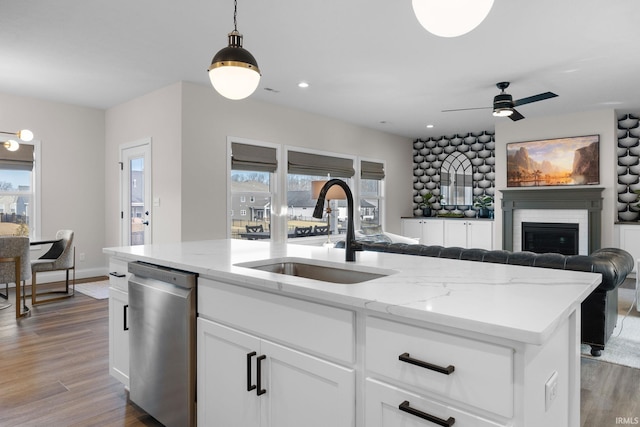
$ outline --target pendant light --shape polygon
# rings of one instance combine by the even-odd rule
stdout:
[[[32,141],[34,136],[30,130],[24,129],[17,132],[10,132],[0,131],[0,134],[14,135],[18,137],[21,141],[27,142]],[[12,151],[17,151],[19,148],[19,143],[11,138],[10,140],[4,141],[3,145],[7,150]]]
[[[251,53],[242,47],[243,36],[237,30],[237,0],[234,0],[234,30],[228,34],[228,46],[222,49],[216,53],[208,70],[211,82],[216,91],[226,98],[234,100],[244,99],[252,94],[258,86],[260,79],[260,71],[258,67],[257,62]]]
[[[421,25],[428,31],[433,34],[442,37],[456,37],[468,33],[478,26],[486,17],[493,6],[494,0],[412,0],[413,9],[416,16]]]

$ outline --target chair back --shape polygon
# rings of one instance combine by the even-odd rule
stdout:
[[[30,250],[29,238],[25,236],[0,236],[0,258],[9,258],[20,257],[20,281],[31,279]],[[0,283],[16,283],[15,266],[13,262],[0,262]]]
[[[74,232],[71,230],[59,230],[56,234],[56,239],[61,239],[64,246],[63,252],[58,258],[54,264],[55,268],[63,269],[70,268],[74,267],[74,252],[73,248]]]
[[[58,242],[54,243],[48,251],[38,259],[47,260],[53,260],[53,264],[46,270],[57,270],[68,269],[74,267],[74,259],[73,246],[74,232],[71,230],[59,230],[56,234],[56,240],[60,240]]]
[[[295,227],[294,232],[295,237],[301,237],[310,236],[312,232],[312,227],[310,226],[308,227]]]

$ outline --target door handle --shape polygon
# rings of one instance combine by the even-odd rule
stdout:
[[[455,418],[450,417],[446,420],[437,417],[419,410],[411,407],[409,401],[405,401],[400,404],[398,408],[402,411],[418,417],[440,426],[447,427],[453,426],[455,423]]]
[[[257,361],[257,395],[259,396],[266,393],[266,389],[262,389],[261,380],[261,365],[262,367],[261,361],[267,358],[266,357],[265,355],[261,355],[256,359]]]
[[[129,330],[127,322],[127,314],[129,305],[128,304],[123,306],[123,330],[125,331]]]
[[[258,354],[255,351],[251,352],[246,355],[247,369],[247,390],[248,392],[254,390],[252,389],[256,389],[256,385],[252,385],[251,382],[251,365],[252,357],[257,355],[255,354]]]
[[[455,368],[453,365],[451,365],[444,367],[436,365],[417,359],[411,358],[409,353],[404,353],[398,356],[400,361],[418,366],[427,369],[447,375],[449,375],[454,372]]]

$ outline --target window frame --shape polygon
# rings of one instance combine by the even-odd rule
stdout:
[[[33,241],[41,240],[41,165],[41,141],[35,139],[28,142],[19,141],[21,145],[32,145],[34,150],[34,157],[31,181],[31,185],[32,189],[30,193],[32,197],[32,202],[29,207],[29,212],[28,214],[30,219],[29,230],[29,239]],[[41,249],[37,246],[31,246],[32,251],[33,250]],[[21,193],[15,192],[15,194],[25,194]],[[10,206],[8,210],[12,210]]]
[[[385,178],[375,181],[379,181],[378,188],[378,196],[372,196],[360,195],[360,199],[373,199],[378,200],[378,205],[379,225],[385,230],[386,207],[385,190],[386,172],[385,173]],[[383,165],[383,169],[386,171],[386,163],[384,160],[362,157],[358,157],[358,166],[357,171],[360,190],[362,185],[362,161],[379,163]],[[357,218],[361,218],[361,211]]]
[[[232,220],[233,210],[232,199],[233,195],[241,195],[242,193],[232,193],[231,188],[231,165],[232,143],[238,143],[272,148],[276,149],[276,156],[278,163],[278,167],[275,173],[270,173],[269,195],[271,200],[270,223],[271,231],[270,242],[287,242],[288,208],[287,204],[288,196],[288,151],[293,151],[319,155],[351,159],[355,172],[352,178],[346,178],[354,198],[354,226],[356,230],[361,228],[361,208],[360,203],[361,197],[361,165],[362,161],[381,163],[386,169],[386,162],[379,159],[333,152],[283,144],[279,144],[237,137],[227,136],[227,238],[231,238],[232,232]],[[365,198],[378,200],[379,218],[379,224],[385,229],[386,214],[385,179],[380,179],[378,196]],[[326,236],[297,237],[296,243],[312,242],[318,240],[326,240]]]
[[[232,168],[232,144],[237,143],[262,147],[274,148],[276,151],[276,158],[280,166],[280,145],[274,144],[267,142],[237,137],[227,136],[227,172],[226,176],[227,188],[227,218],[226,237],[232,239],[232,228],[234,211],[233,206],[233,196],[238,195],[246,201],[246,196],[251,196],[258,193],[254,192],[250,193],[244,192],[231,192],[232,184],[231,180]],[[280,207],[276,199],[278,184],[278,172],[269,174],[269,192],[264,193],[260,192],[259,194],[269,195],[270,201],[271,241],[278,230],[274,230],[274,222]]]

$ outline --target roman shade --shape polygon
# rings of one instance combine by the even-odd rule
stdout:
[[[319,176],[325,176],[329,174],[331,177],[350,178],[354,176],[355,172],[352,159],[342,158],[315,154],[292,151],[288,151],[288,173],[293,174]]]
[[[266,172],[274,173],[277,169],[277,156],[276,149],[268,147],[238,143],[232,143],[232,170],[240,170]]]
[[[16,151],[11,151],[0,148],[0,169],[5,169],[29,171],[33,171],[34,155],[34,146],[29,144],[21,143],[19,149]]]
[[[384,165],[381,163],[376,162],[362,161],[361,164],[361,179],[377,180],[381,180],[385,178]]]

